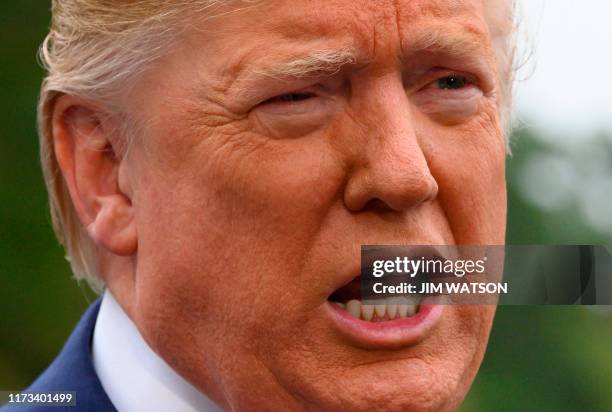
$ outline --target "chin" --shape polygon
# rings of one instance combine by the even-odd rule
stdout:
[[[495,307],[485,306],[444,306],[444,311],[437,323],[422,340],[401,348],[391,348],[385,347],[353,348],[343,358],[344,368],[339,367],[329,371],[326,376],[335,375],[333,379],[317,378],[325,383],[316,388],[325,395],[316,409],[328,410],[365,411],[453,411],[457,409],[465,397],[477,373],[484,354]]]
[[[366,365],[355,368],[350,373],[339,378],[340,383],[336,386],[334,399],[328,399],[315,406],[315,410],[336,411],[390,411],[452,411],[457,409],[466,394],[467,388],[463,388],[458,376],[448,376],[448,371],[441,370],[433,371],[432,367],[417,359],[406,359],[397,361]]]

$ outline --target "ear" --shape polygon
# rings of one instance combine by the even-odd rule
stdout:
[[[137,236],[132,202],[130,196],[132,189],[128,175],[128,170],[122,155],[118,150],[119,138],[117,130],[110,117],[97,107],[81,99],[66,95],[62,95],[56,99],[52,114],[52,129],[55,154],[68,187],[73,204],[84,227],[97,245],[116,255],[127,256],[134,254],[137,249]]]

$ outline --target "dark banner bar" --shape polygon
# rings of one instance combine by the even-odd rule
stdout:
[[[612,305],[612,246],[576,245],[553,246],[549,245],[429,246],[381,246],[370,245],[361,247],[361,297],[364,304],[412,304],[416,303],[461,304],[537,305]]]

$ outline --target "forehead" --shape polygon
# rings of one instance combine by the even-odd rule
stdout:
[[[280,0],[260,4],[264,7],[268,7],[285,16],[284,21],[268,22],[276,27],[288,33],[302,34],[307,33],[314,35],[329,34],[329,30],[336,31],[336,28],[357,29],[364,25],[381,24],[390,29],[389,25],[413,24],[422,21],[431,20],[445,21],[459,19],[467,20],[477,18],[483,14],[483,5],[481,1],[475,0],[340,0],[286,1]]]
[[[159,87],[159,79],[163,79],[168,89],[186,90],[189,95],[215,97],[240,95],[253,88],[251,83],[263,73],[275,73],[277,67],[291,66],[296,61],[307,62],[311,66],[321,61],[322,52],[349,50],[355,67],[371,66],[373,72],[403,65],[420,70],[431,63],[458,61],[467,69],[475,68],[481,73],[497,77],[496,58],[489,32],[490,23],[485,17],[491,0],[247,0],[224,2],[202,15],[197,13],[187,17],[184,34],[157,66],[155,87]]]
[[[395,30],[405,32],[416,26],[428,24],[461,24],[486,31],[484,0],[297,0],[262,0],[254,2],[229,2],[219,18],[206,21],[207,26],[213,21],[213,26],[224,25],[224,33],[231,33],[235,29],[245,34],[266,31],[281,35],[287,39],[297,38],[304,40],[326,37],[359,36],[362,42],[366,43],[378,34]]]
[[[491,44],[484,0],[261,0],[255,1],[226,3],[202,23],[194,25],[200,28],[192,39],[191,50],[198,50],[207,56],[209,64],[220,57],[226,74],[262,60],[289,58],[315,50],[345,49],[356,50],[358,58],[364,61],[372,61],[375,55],[385,51],[398,57],[409,56],[415,51],[428,47],[427,42],[436,43],[441,40],[447,51],[469,53],[479,51],[490,65],[494,65],[494,54]]]
[[[374,55],[383,51],[399,54],[409,55],[417,48],[423,48],[428,41],[442,39],[447,44],[453,43],[470,51],[480,48],[491,64],[494,60],[486,13],[485,0],[261,0],[224,3],[203,21],[189,25],[197,27],[196,36],[191,36],[190,51],[197,50],[207,57],[208,63],[213,63],[218,59],[222,60],[223,70],[226,74],[262,59],[291,57],[317,49],[324,50],[346,48],[357,51],[358,56],[365,61],[373,59]]]

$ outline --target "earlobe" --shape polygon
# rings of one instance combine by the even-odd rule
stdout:
[[[119,175],[123,159],[116,149],[119,138],[115,134],[118,129],[100,109],[80,99],[71,96],[63,95],[56,101],[53,112],[53,140],[55,155],[69,190],[72,202],[83,225],[94,242],[106,250],[116,255],[127,256],[136,252],[137,240],[132,201],[122,189],[131,194],[133,188],[129,187],[129,179],[122,179],[122,185],[119,184]]]
[[[137,236],[131,204],[127,204],[124,196],[120,195],[105,196],[100,202],[99,209],[93,221],[87,227],[87,231],[89,235],[95,242],[116,255],[125,256],[129,256],[135,253],[137,249]]]

